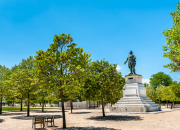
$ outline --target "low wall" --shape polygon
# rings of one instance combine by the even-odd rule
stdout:
[[[89,101],[84,101],[80,102],[72,102],[73,106],[73,108],[89,108]],[[93,107],[95,103],[95,107],[97,107],[98,104],[97,101],[90,101],[90,107]],[[65,107],[70,107],[71,105],[70,106],[70,101],[66,102],[64,104]],[[61,108],[61,104],[60,102],[60,106]]]

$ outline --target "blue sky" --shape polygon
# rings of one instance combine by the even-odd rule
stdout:
[[[22,60],[27,58],[30,56],[35,56],[37,51],[42,49],[46,50],[53,41],[54,34],[70,33],[78,47],[84,48],[84,51],[91,53],[91,61],[102,60],[103,58],[111,64],[118,64],[119,68],[118,71],[122,72],[123,76],[127,75],[130,71],[127,65],[123,65],[130,50],[132,50],[137,59],[136,66],[136,73],[141,75],[144,77],[144,81],[148,80],[151,76],[153,74],[160,72],[160,71],[170,75],[173,79],[180,81],[180,72],[170,73],[171,70],[163,67],[163,65],[170,63],[169,59],[163,57],[163,53],[162,46],[166,44],[166,39],[162,33],[164,30],[172,27],[172,19],[170,13],[176,10],[177,0],[153,0],[149,1],[141,0],[134,1],[134,0],[72,0],[42,0],[44,1],[34,0],[29,1],[25,0],[0,0],[0,64],[10,68],[16,64],[19,64]]]

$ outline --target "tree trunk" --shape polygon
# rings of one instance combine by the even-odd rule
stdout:
[[[159,107],[161,105],[160,102],[160,98],[159,101]]]
[[[42,108],[42,112],[44,112],[44,98],[43,96]]]
[[[51,102],[50,100],[50,104],[51,106]]]
[[[95,108],[95,100],[94,102],[94,110]]]
[[[21,100],[21,106],[20,111],[22,111],[22,97]]]
[[[63,94],[63,90],[61,88],[60,93],[62,106],[62,110],[63,122],[63,128],[66,128],[66,123],[65,116],[64,103]]]
[[[41,107],[41,103],[40,101],[40,105]]]
[[[168,107],[168,99],[167,101],[167,109]]]
[[[72,104],[72,109],[74,109],[73,105],[73,101]]]
[[[15,98],[13,98],[13,108],[15,105]]]
[[[111,106],[112,108],[112,104],[111,102]]]
[[[174,99],[171,104],[171,110],[172,108],[174,103]]]
[[[89,99],[89,109],[90,107],[90,97]]]
[[[0,114],[2,114],[2,96],[1,94],[1,98],[0,109]]]
[[[30,97],[29,92],[28,94],[28,99],[27,112],[27,116],[29,116],[29,109]]]
[[[104,99],[100,99],[102,100],[102,107],[103,117],[105,117],[104,107],[103,100]]]
[[[71,107],[71,114],[72,112],[72,96],[70,101]]]

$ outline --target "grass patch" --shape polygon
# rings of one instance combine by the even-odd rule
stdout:
[[[19,110],[20,112],[20,107],[2,107],[2,111],[14,111]],[[43,108],[38,108],[32,107],[34,108],[30,107],[30,110],[35,109],[41,109]],[[44,106],[44,109],[59,109],[57,108],[45,108]],[[22,110],[27,110],[27,107],[23,107]]]

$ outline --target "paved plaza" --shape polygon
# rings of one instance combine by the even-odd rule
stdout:
[[[71,109],[66,109],[66,122],[67,130],[180,130],[180,123],[179,125],[180,117],[180,107],[178,108],[174,108],[173,111],[161,113],[151,114],[153,113],[145,114],[138,114],[116,113],[108,113],[108,109],[105,109],[106,113],[105,112],[106,117],[102,117],[102,111],[100,108],[92,109],[73,109],[73,113],[71,115],[70,110]],[[32,130],[32,119],[35,117],[41,116],[45,116],[49,115],[50,116],[55,115],[55,126],[53,127],[52,128],[50,123],[43,129],[46,130],[62,130],[62,111],[59,109],[45,109],[45,112],[41,112],[41,110],[32,110],[30,111],[30,115],[29,117],[25,116],[27,115],[26,111],[13,111],[9,112],[7,111],[3,111],[3,113],[0,117],[0,130]],[[168,111],[172,109],[168,108],[167,108],[163,106],[161,110]],[[36,128],[37,130],[41,130],[41,125],[37,123]]]

